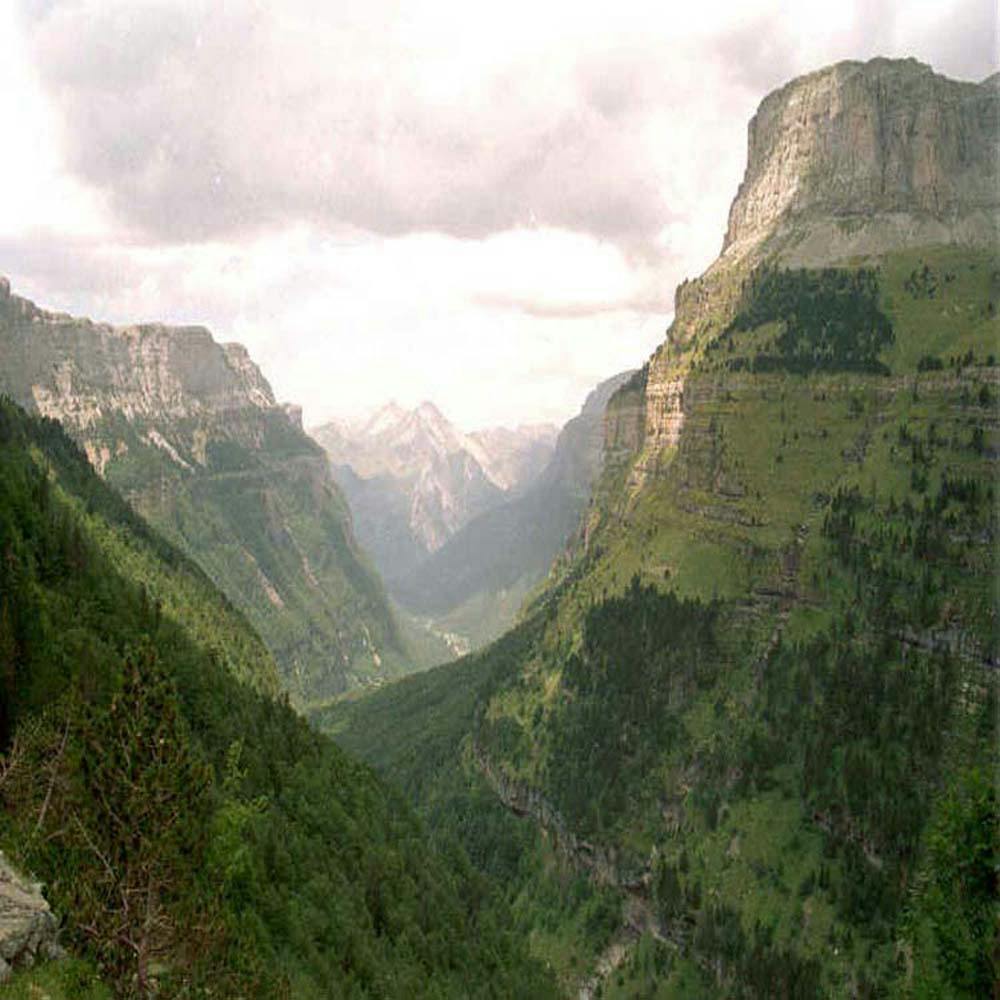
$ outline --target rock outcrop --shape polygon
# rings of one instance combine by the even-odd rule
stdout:
[[[977,84],[947,79],[915,60],[878,59],[867,62],[842,62],[796,79],[764,98],[749,126],[747,168],[730,213],[721,255],[700,278],[680,284],[675,295],[675,317],[664,342],[651,358],[645,393],[645,424],[632,483],[639,487],[658,466],[665,451],[676,445],[685,417],[685,386],[690,345],[706,342],[733,317],[746,275],[761,261],[768,258],[788,267],[821,267],[851,258],[934,244],[997,246],[1000,220],[1000,74]]]
[[[789,237],[788,255],[812,258],[850,251],[875,252],[904,243],[957,242],[994,243],[1000,195],[997,184],[997,160],[1000,137],[1000,75],[978,84],[950,80],[914,60],[876,59],[866,63],[843,62],[795,80],[765,98],[749,126],[747,171],[730,211],[722,258],[737,256],[774,235]],[[810,227],[817,224],[824,233],[840,232],[840,239],[822,244]]]
[[[201,416],[221,417],[245,409],[268,410],[275,406],[272,390],[242,344],[217,345],[208,330],[200,326],[170,327],[160,324],[145,324],[119,328],[44,310],[30,301],[11,294],[5,281],[0,303],[4,355],[3,386],[17,401],[82,432],[113,413],[131,420],[138,418],[177,420]]]
[[[26,880],[10,865],[0,852],[0,984],[10,977],[11,969],[31,965],[37,960],[60,957],[62,951],[57,942],[58,924],[43,895],[39,884]]]

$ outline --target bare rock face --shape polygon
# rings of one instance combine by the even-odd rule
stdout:
[[[604,461],[607,463],[622,455],[627,456],[639,450],[643,444],[645,429],[645,391],[649,370],[643,369],[634,373],[615,393],[607,404],[604,416]]]
[[[730,214],[722,255],[739,255],[779,230],[821,219],[839,224],[846,236],[860,227],[872,239],[877,231],[866,224],[881,216],[894,243],[995,241],[1000,192],[997,185],[997,151],[1000,138],[1000,88],[997,76],[980,84],[949,80],[914,60],[875,59],[867,63],[843,62],[795,80],[766,97],[749,125],[748,166]]]
[[[62,953],[57,943],[57,922],[42,894],[40,885],[30,882],[18,874],[0,854],[0,983],[10,976],[12,968],[31,965],[38,959],[59,957]]]
[[[721,255],[702,276],[677,287],[674,320],[665,341],[651,359],[645,393],[645,426],[633,484],[638,485],[657,468],[660,454],[676,444],[685,416],[686,346],[709,338],[728,322],[738,305],[743,278],[766,257],[789,267],[820,267],[858,256],[944,243],[995,247],[1000,236],[1000,74],[978,84],[947,79],[915,60],[875,59],[867,63],[842,62],[797,79],[764,98],[749,126],[747,168],[730,213]]]
[[[19,402],[82,432],[114,412],[128,419],[147,418],[175,420],[223,415],[242,409],[268,410],[276,406],[270,387],[241,344],[218,345],[204,327],[171,327],[160,324],[146,324],[120,328],[43,310],[28,300],[10,294],[6,281],[0,299],[0,321],[4,358],[3,387]]]
[[[484,469],[489,479],[505,492],[512,493],[520,492],[540,475],[551,458],[559,432],[558,428],[551,424],[519,425],[516,429],[495,427],[473,432],[468,436],[479,446],[485,464]]]

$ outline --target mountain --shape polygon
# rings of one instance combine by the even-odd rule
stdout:
[[[571,559],[557,565],[517,629],[480,653],[319,713],[317,721],[400,782],[439,836],[458,835],[484,870],[500,868],[518,921],[568,993],[622,997],[986,996],[997,981],[994,908],[998,746],[997,462],[1000,458],[998,338],[999,79],[976,84],[948,80],[916,62],[880,60],[841,63],[794,81],[764,99],[750,127],[747,170],[732,208],[722,254],[706,273],[678,288],[674,322],[646,368],[618,390],[607,406],[604,468]]]
[[[506,614],[490,616],[483,622],[490,630],[475,633],[476,645],[496,636],[511,624],[518,608],[502,604],[502,595],[510,590],[522,596],[540,582],[579,524],[602,464],[605,408],[612,394],[635,373],[623,373],[598,385],[588,396],[579,415],[568,422],[559,434],[554,451],[546,467],[523,493],[471,520],[405,577],[395,583],[392,592],[405,608],[420,615],[447,616],[470,602],[484,619],[483,607],[502,607]]]
[[[553,424],[521,424],[516,428],[496,427],[475,431],[468,435],[479,447],[485,463],[485,470],[492,481],[507,493],[517,493],[523,491],[542,473],[551,457],[558,438],[558,430]]]
[[[550,452],[554,429],[544,425],[510,430],[490,430],[467,435],[455,428],[431,402],[425,402],[408,411],[391,402],[358,427],[333,421],[310,432],[326,451],[335,476],[344,491],[355,514],[358,537],[386,581],[393,582],[441,546],[473,517],[501,503],[509,492],[520,490],[541,467]]]
[[[950,243],[993,245],[996,235],[996,110],[1000,73],[979,84],[950,80],[914,60],[877,59],[867,63],[843,62],[792,82],[765,98],[749,126],[748,167],[730,211],[721,264],[765,244],[778,249],[789,263],[816,265],[860,254],[913,246]]]
[[[61,924],[60,942],[72,955],[17,972],[3,995],[100,1000],[115,997],[445,997],[554,997],[551,978],[511,933],[511,914],[492,885],[473,871],[460,847],[437,848],[397,792],[306,724],[277,693],[277,665],[248,623],[193,563],[146,523],[94,472],[83,453],[54,421],[29,416],[5,398],[0,401],[0,849],[19,871],[32,871],[31,892],[44,892]],[[3,958],[13,960],[26,943],[11,938],[6,920]],[[8,913],[9,877],[0,889]]]
[[[120,328],[45,311],[11,292],[7,281],[0,281],[0,389],[33,412],[60,420],[85,451],[97,471],[126,496],[137,510],[198,563],[253,624],[275,655],[284,687],[298,702],[329,695],[405,668],[408,658],[380,583],[356,545],[347,504],[330,477],[323,452],[302,431],[294,413],[276,404],[269,384],[240,344],[217,344],[205,328],[152,324]]]

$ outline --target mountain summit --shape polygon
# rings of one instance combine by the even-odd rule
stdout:
[[[821,267],[921,246],[953,244],[991,249],[997,247],[1000,221],[998,158],[1000,147],[1000,74],[978,84],[950,80],[915,60],[881,60],[842,62],[796,79],[765,97],[749,126],[747,169],[731,208],[721,255],[699,279],[683,282],[676,290],[674,323],[651,360],[644,390],[645,416],[637,432],[645,446],[631,481],[641,484],[665,449],[677,445],[685,413],[685,372],[695,347],[711,342],[738,311],[751,272],[764,261],[787,267]]]
[[[845,61],[796,79],[764,98],[749,125],[747,171],[730,211],[721,261],[739,257],[765,240],[779,239],[787,256],[813,264],[859,252],[872,252],[907,245],[950,242],[994,244],[1000,195],[997,188],[998,120],[1000,113],[1000,77],[995,76],[979,84],[950,80],[915,60],[879,59],[864,63]]]

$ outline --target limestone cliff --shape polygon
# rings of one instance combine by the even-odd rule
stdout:
[[[384,592],[357,547],[346,503],[332,480],[322,450],[302,432],[300,410],[277,404],[269,384],[242,344],[216,344],[207,328],[146,324],[121,328],[49,312],[14,294],[5,280],[0,285],[0,390],[29,409],[60,421],[82,446],[94,467],[144,515],[196,560],[234,604],[245,612],[274,653],[289,691],[305,701],[384,675],[404,657]]]
[[[900,239],[909,244],[951,242],[989,243],[995,240],[998,208],[997,160],[1000,131],[1000,76],[978,84],[950,80],[914,60],[875,59],[867,63],[843,62],[795,80],[765,98],[749,125],[747,171],[730,211],[722,257],[738,256],[761,241],[777,236],[789,239],[785,253],[817,263],[843,253],[898,248]],[[810,224],[826,234],[840,233],[840,239],[822,244]]]
[[[358,536],[386,581],[395,581],[436,551],[477,516],[496,507],[528,488],[544,469],[553,451],[557,430],[547,425],[492,429],[466,434],[453,425],[433,403],[425,401],[410,411],[391,401],[361,425],[332,422],[309,431],[327,452],[334,475],[354,509]]]
[[[766,258],[788,267],[816,267],[908,248],[952,243],[991,247],[997,245],[1000,214],[1000,74],[977,84],[947,79],[915,60],[881,60],[842,62],[794,80],[764,98],[749,126],[747,170],[731,208],[722,253],[701,278],[680,284],[675,295],[675,317],[664,342],[651,359],[645,394],[645,428],[633,483],[640,484],[658,467],[665,450],[676,446],[685,418],[685,380],[694,345],[707,343],[732,317],[749,271]],[[617,400],[608,409],[613,416],[621,405]]]
[[[7,280],[0,282],[0,312],[4,325],[4,379],[6,388],[28,405],[83,432],[115,411],[130,419],[141,417],[180,419],[198,416],[222,416],[231,411],[274,408],[272,390],[241,344],[218,345],[204,327],[169,327],[156,323],[119,328],[44,310],[27,300],[11,294]]]

